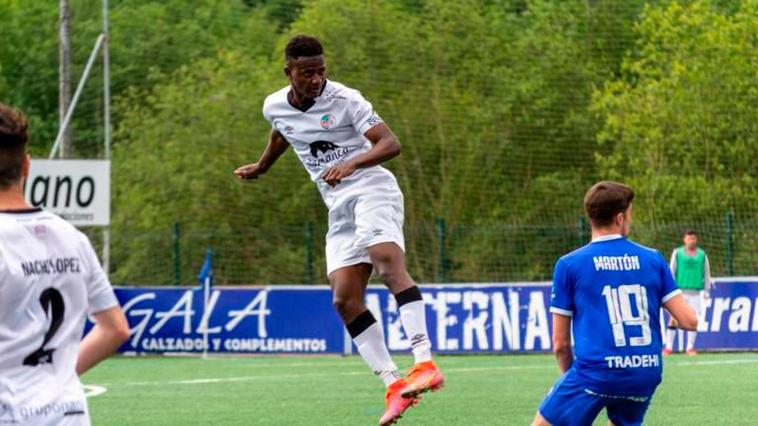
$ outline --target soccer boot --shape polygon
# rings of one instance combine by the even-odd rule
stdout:
[[[665,348],[662,353],[664,357],[665,356],[668,356],[673,354],[673,351],[671,349]]]
[[[698,355],[698,352],[693,348],[689,348],[691,349],[687,349],[686,354],[690,356],[694,356]]]
[[[390,425],[396,423],[403,414],[411,405],[415,405],[418,401],[418,398],[406,398],[401,395],[401,391],[409,384],[403,379],[399,379],[388,387],[385,397],[385,411],[379,422],[380,426]]]
[[[432,360],[415,364],[405,379],[408,384],[402,392],[402,396],[409,398],[416,397],[421,394],[430,390],[437,391],[443,387],[444,383],[444,376]]]

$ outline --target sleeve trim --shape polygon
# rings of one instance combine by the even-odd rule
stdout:
[[[549,312],[554,313],[562,315],[572,317],[574,313],[570,310],[568,310],[556,307],[550,307]]]
[[[361,128],[359,131],[360,134],[363,135],[372,128],[385,122],[383,120],[374,110],[370,115],[364,122],[361,126]]]
[[[680,294],[683,292],[679,289],[677,289],[672,291],[666,295],[661,299],[661,303],[663,304],[670,300],[672,298],[679,294]]]

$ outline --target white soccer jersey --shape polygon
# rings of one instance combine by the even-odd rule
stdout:
[[[40,209],[31,209],[23,211],[0,211],[0,425],[76,425],[89,424],[87,405],[75,368],[86,315],[102,311],[117,305],[117,299],[87,237],[62,219]]]
[[[324,172],[329,168],[370,150],[372,143],[363,135],[367,130],[383,121],[370,104],[358,91],[332,81],[326,81],[321,95],[315,99],[315,103],[305,113],[290,104],[287,97],[290,85],[266,97],[263,108],[263,115],[273,128],[281,133],[294,150],[313,180],[317,185],[326,205],[330,208],[341,200],[359,193],[368,193],[376,189],[399,189],[395,177],[386,169],[380,166],[359,169],[333,188],[321,179]]]

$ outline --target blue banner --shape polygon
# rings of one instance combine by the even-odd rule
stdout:
[[[696,344],[696,349],[733,350],[739,350],[758,349],[758,278],[751,279],[724,279],[715,281],[715,287],[708,298],[702,298],[701,302],[703,314],[699,320]],[[684,332],[679,332],[675,342],[675,348],[684,346],[683,342]]]
[[[203,305],[203,293],[195,288],[117,288],[116,293],[126,313],[132,332],[130,340],[121,348],[122,352],[152,353],[204,351],[230,353],[346,353],[353,348],[341,322],[333,308],[331,292],[327,286],[273,286],[260,288],[240,287],[213,287],[206,310]],[[551,316],[548,310],[550,288],[548,283],[512,283],[508,284],[421,285],[426,308],[427,321],[435,352],[459,353],[542,352],[551,350]],[[697,349],[758,349],[758,278],[716,280],[716,287],[704,304],[704,317],[700,322]],[[366,304],[384,328],[388,346],[393,351],[407,351],[410,346],[402,330],[395,300],[384,287],[371,286],[366,295]]]
[[[551,350],[551,316],[548,311],[548,303],[550,299],[550,286],[544,283],[528,283],[524,284],[439,285],[427,285],[421,287],[425,303],[428,329],[435,352],[461,353],[494,352],[542,352]],[[410,344],[403,332],[395,300],[385,288],[370,288],[366,297],[367,305],[377,319],[383,324],[389,349],[393,351],[410,350]]]
[[[331,307],[331,295],[328,290],[320,287],[292,289],[238,288],[214,288],[210,293],[207,309],[203,307],[203,291],[196,289],[157,288],[116,288],[116,294],[125,312],[131,328],[131,338],[120,350],[124,352],[153,353],[176,352],[202,352],[206,345],[208,352],[241,353],[337,353],[343,350],[343,334],[340,320]]]

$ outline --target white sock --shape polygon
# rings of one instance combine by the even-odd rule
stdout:
[[[689,350],[694,349],[695,341],[696,341],[697,333],[696,331],[688,331],[687,334],[687,350]]]
[[[402,377],[396,365],[392,360],[384,340],[382,328],[379,323],[375,322],[353,339],[355,344],[362,357],[373,371],[385,384],[388,387]]]
[[[666,349],[671,350],[673,351],[673,347],[674,341],[676,335],[677,329],[673,328],[667,328],[666,335],[666,343],[665,345]]]
[[[423,300],[412,301],[399,307],[399,311],[402,325],[406,335],[410,340],[415,363],[430,361],[432,359],[431,348],[431,343],[428,335],[425,314],[425,305]]]

